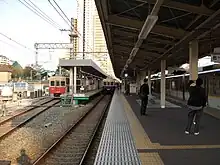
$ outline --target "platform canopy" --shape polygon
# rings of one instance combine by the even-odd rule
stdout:
[[[81,68],[81,72],[82,71],[85,73],[87,73],[91,75],[97,76],[101,78],[106,78],[107,76],[105,72],[93,61],[90,59],[80,59],[76,60],[74,59],[60,59],[59,61],[59,65],[64,68],[68,70],[72,67],[76,66],[77,67]]]
[[[179,65],[188,62],[188,58],[189,50],[188,45],[191,40],[199,40],[199,57],[205,56],[212,51],[215,46],[220,47],[220,0],[95,0],[105,35],[108,48],[116,76],[119,77],[123,69],[127,67],[127,73],[132,74],[136,71],[150,68],[156,71],[156,70],[160,68],[160,59],[167,59],[167,66]]]

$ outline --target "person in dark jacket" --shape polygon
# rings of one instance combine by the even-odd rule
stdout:
[[[147,79],[144,79],[144,83],[140,88],[140,92],[141,106],[141,115],[146,115],[146,109],[148,102],[149,88],[147,83]]]
[[[205,89],[202,87],[200,86],[204,83],[203,82],[201,78],[197,78],[195,86],[192,82],[189,88],[189,94],[190,96],[188,100],[188,106],[189,110],[188,117],[188,121],[187,126],[185,132],[187,134],[189,134],[193,123],[195,124],[194,136],[199,134],[199,129],[201,116],[203,112],[204,107],[206,106],[207,98],[205,93]]]

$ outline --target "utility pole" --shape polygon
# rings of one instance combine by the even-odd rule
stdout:
[[[85,6],[86,0],[84,0],[83,7],[83,59],[85,59],[85,52],[84,54],[85,50],[85,17],[86,7]]]

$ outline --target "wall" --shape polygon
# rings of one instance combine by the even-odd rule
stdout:
[[[0,82],[6,82],[7,83],[10,79],[11,81],[11,73],[9,72],[0,72]]]

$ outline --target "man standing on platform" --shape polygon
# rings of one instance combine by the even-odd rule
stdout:
[[[141,115],[146,115],[146,109],[148,102],[149,88],[148,84],[147,83],[147,79],[144,79],[144,83],[140,88],[140,93],[139,93],[141,101]]]
[[[187,134],[189,134],[192,126],[194,122],[195,126],[194,131],[194,135],[199,135],[199,131],[200,121],[203,111],[204,107],[205,107],[207,102],[207,98],[206,95],[205,90],[202,86],[203,82],[201,78],[198,78],[196,81],[196,82],[195,86],[191,80],[190,85],[189,92],[190,96],[188,100],[188,106],[189,110],[188,117],[188,121],[187,126],[185,132]]]

